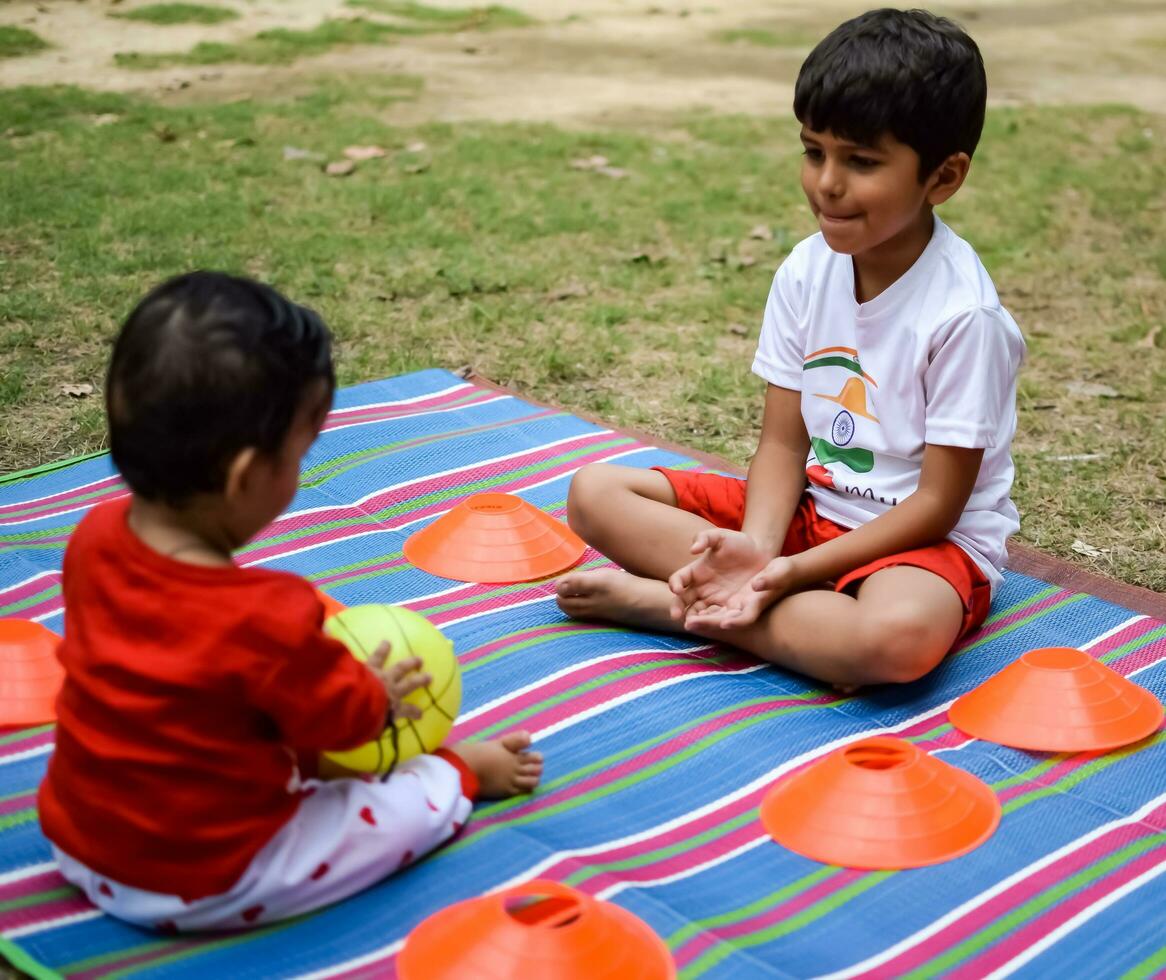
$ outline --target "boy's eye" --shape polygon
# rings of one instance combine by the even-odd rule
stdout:
[[[854,165],[860,168],[871,168],[878,165],[878,161],[868,157],[860,156],[852,156],[851,161]]]
[[[822,151],[815,147],[805,146],[803,150],[803,155],[812,160],[819,160],[822,156]]]

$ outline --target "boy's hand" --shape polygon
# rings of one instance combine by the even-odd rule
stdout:
[[[686,626],[709,625],[719,622],[733,597],[747,590],[752,579],[765,567],[767,555],[752,538],[741,532],[718,529],[698,533],[692,544],[692,553],[699,557],[672,575],[668,584],[675,597],[670,610],[673,619],[684,622]]]
[[[385,663],[389,656],[391,648],[389,642],[382,642],[365,663],[379,679],[388,695],[390,720],[399,717],[416,720],[422,717],[422,708],[404,700],[407,695],[431,683],[432,679],[430,675],[418,672],[422,665],[420,658],[410,658],[385,668]]]
[[[755,622],[764,610],[789,592],[795,586],[794,571],[794,562],[788,557],[779,556],[771,561],[743,587],[726,601],[722,610],[713,618],[700,617],[693,625],[716,625],[726,629],[747,626]]]

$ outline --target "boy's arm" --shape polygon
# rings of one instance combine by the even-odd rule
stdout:
[[[805,468],[809,446],[809,438],[801,413],[801,392],[768,384],[761,431],[757,450],[749,466],[746,494],[746,505],[742,529],[770,558],[779,555],[789,526],[806,485]]]
[[[784,569],[775,569],[781,582],[771,581],[769,569],[755,580],[754,587],[797,589],[832,580],[853,569],[876,559],[941,541],[955,527],[974,488],[984,450],[926,444],[917,490],[900,503],[871,521],[839,537],[784,560]]]

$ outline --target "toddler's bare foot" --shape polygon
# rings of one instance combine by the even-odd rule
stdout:
[[[492,741],[459,743],[451,748],[470,768],[478,778],[481,796],[485,798],[502,798],[531,792],[540,780],[543,767],[542,753],[526,751],[532,743],[528,732],[518,731]]]
[[[681,631],[682,625],[671,619],[669,612],[672,595],[666,582],[636,576],[618,569],[605,568],[566,574],[556,582],[557,603],[561,610],[573,618],[607,620],[643,628],[675,632]]]

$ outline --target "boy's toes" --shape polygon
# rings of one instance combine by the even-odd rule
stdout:
[[[575,596],[581,594],[581,590],[577,581],[573,576],[566,576],[557,580],[555,584],[555,590],[557,595],[561,597],[566,597]]]

